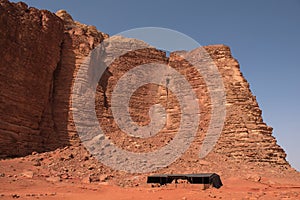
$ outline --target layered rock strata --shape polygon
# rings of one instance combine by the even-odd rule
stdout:
[[[10,3],[5,0],[1,0],[0,7],[0,58],[0,86],[1,90],[0,99],[0,139],[1,143],[0,152],[1,157],[27,155],[34,151],[47,151],[70,145],[79,145],[80,143],[72,117],[72,104],[71,99],[75,77],[81,65],[92,50],[105,39],[108,35],[98,31],[94,26],[87,26],[74,21],[70,15],[64,11],[58,11],[56,15],[48,11],[29,8],[23,3]],[[184,53],[195,55],[203,49],[196,49],[190,52],[173,52],[168,58],[164,52],[150,47],[126,53],[114,61],[101,78],[98,85],[95,103],[98,120],[107,137],[118,147],[135,152],[149,152],[159,149],[173,140],[179,128],[181,117],[181,109],[176,95],[165,85],[147,84],[135,91],[129,102],[129,111],[132,118],[138,125],[143,126],[150,122],[149,109],[154,104],[160,104],[165,108],[167,115],[166,124],[160,132],[151,138],[140,138],[132,137],[121,131],[115,122],[111,110],[111,95],[119,79],[127,72],[137,66],[153,62],[162,64],[175,69],[184,76],[191,86],[197,97],[201,118],[195,140],[180,160],[176,161],[178,165],[184,161],[188,165],[196,167],[200,163],[199,154],[211,117],[212,104],[205,80],[192,64],[183,59],[179,54]],[[267,126],[263,121],[259,106],[239,68],[239,63],[232,57],[229,47],[222,45],[212,45],[204,48],[208,53],[218,69],[224,84],[226,96],[226,116],[223,130],[217,143],[210,155],[219,155],[225,159],[242,160],[250,162],[269,163],[279,165],[288,165],[283,149],[277,145],[276,140],[272,135],[272,128]],[[131,44],[132,40],[119,37],[120,42]]]

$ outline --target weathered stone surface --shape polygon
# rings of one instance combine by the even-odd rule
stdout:
[[[282,148],[276,144],[276,140],[272,135],[272,128],[266,125],[263,121],[262,116],[262,112],[259,107],[255,97],[252,94],[248,83],[243,76],[240,70],[238,61],[234,59],[231,55],[229,47],[221,45],[219,46],[210,46],[205,48],[214,60],[219,69],[219,70],[222,75],[226,90],[226,110],[227,114],[224,128],[219,141],[215,149],[215,152],[242,160],[246,160],[252,162],[267,162],[282,165],[287,164],[285,159],[286,155]]]
[[[157,104],[163,105],[167,113],[167,120],[166,125],[162,130],[152,137],[148,138],[141,138],[131,137],[126,133],[122,132],[117,125],[111,111],[111,96],[119,79],[127,72],[137,66],[142,64],[155,62],[167,65],[175,69],[183,75],[188,80],[197,96],[200,109],[200,114],[201,118],[197,135],[191,147],[184,155],[181,162],[176,161],[175,166],[182,168],[182,166],[188,166],[196,169],[201,162],[198,155],[208,128],[211,115],[211,105],[209,93],[205,80],[193,66],[186,60],[179,56],[180,52],[171,53],[168,59],[163,52],[150,48],[146,48],[128,53],[122,56],[113,63],[106,71],[107,76],[103,76],[101,80],[97,91],[96,108],[99,121],[102,129],[115,145],[123,149],[134,152],[148,152],[159,149],[170,142],[178,131],[181,119],[180,117],[181,109],[174,93],[165,87],[152,84],[145,85],[134,92],[129,103],[130,114],[134,122],[141,126],[147,125],[150,121],[149,114],[149,110],[152,105]],[[276,140],[272,135],[272,128],[267,126],[263,121],[259,107],[255,98],[250,91],[249,85],[240,71],[239,64],[231,55],[229,47],[222,45],[212,45],[204,48],[212,59],[219,71],[224,84],[226,96],[226,116],[223,130],[219,139],[211,154],[216,154],[236,160],[241,160],[249,162],[273,163],[274,164],[284,165],[288,164],[285,158],[286,155],[281,147],[276,144]],[[204,50],[200,48],[187,53],[191,57],[195,57]],[[195,162],[189,163],[191,159]]]
[[[20,156],[29,154],[34,151],[46,151],[71,144],[76,146],[80,143],[72,117],[71,98],[74,80],[80,66],[91,51],[109,35],[100,32],[93,26],[84,25],[74,21],[66,11],[60,10],[55,15],[47,11],[41,11],[33,8],[29,8],[23,3],[14,4],[4,0],[0,0],[0,68],[0,86],[1,90],[0,99],[0,144],[0,156]],[[198,131],[195,139],[188,151],[179,159],[163,172],[197,172],[200,168],[204,171],[217,164],[218,159],[224,161],[241,161],[277,165],[288,165],[285,159],[286,153],[276,144],[276,140],[272,135],[272,128],[267,126],[263,121],[260,109],[255,98],[249,89],[249,85],[240,71],[238,62],[232,57],[229,47],[222,45],[214,45],[204,47],[215,63],[222,77],[226,92],[226,118],[223,130],[216,146],[205,160],[199,160],[199,152],[209,125],[211,106],[209,92],[203,78],[192,65],[178,55],[183,52],[173,52],[168,59],[165,52],[149,47],[129,52],[114,61],[99,82],[95,101],[98,120],[107,137],[117,146],[129,151],[138,152],[149,152],[158,149],[172,141],[178,131],[180,120],[180,106],[175,94],[166,87],[153,84],[148,84],[135,91],[129,102],[129,111],[133,120],[139,125],[147,125],[150,121],[148,110],[154,103],[163,105],[167,113],[166,126],[155,136],[148,138],[141,138],[131,137],[119,129],[113,118],[111,110],[111,94],[119,79],[129,70],[137,66],[152,62],[160,63],[175,69],[187,79],[196,95],[199,105],[201,118]],[[119,37],[115,39],[127,44],[129,49],[134,40]],[[192,56],[197,54],[202,49],[198,49],[186,53]],[[108,172],[107,168],[102,172]]]
[[[93,26],[89,26],[74,22],[72,18],[69,14],[62,10],[57,13],[57,16],[49,11],[32,8],[28,8],[25,3],[10,3],[5,0],[1,0],[0,9],[0,32],[1,58],[0,62],[1,70],[0,74],[1,86],[0,103],[1,108],[0,119],[0,140],[2,144],[0,148],[0,153],[1,157],[12,156],[20,156],[29,154],[33,151],[43,151],[52,150],[67,145],[79,142],[74,133],[74,127],[70,118],[71,114],[70,107],[70,95],[73,77],[76,70],[80,65],[83,60],[95,46],[101,42],[107,35],[100,32]]]
[[[78,69],[82,63],[89,54],[91,50],[97,46],[102,40],[108,37],[108,35],[97,31],[97,29],[93,26],[88,26],[74,21],[69,14],[62,10],[60,10],[55,14],[63,20],[64,26],[64,32],[63,43],[61,47],[61,56],[54,78],[54,87],[53,102],[52,106],[53,110],[53,118],[56,129],[56,137],[60,142],[73,144],[74,145],[78,145],[79,141],[72,118],[71,103],[71,96],[72,86]]]
[[[46,148],[49,132],[42,132],[42,129],[53,130],[53,122],[51,118],[51,105],[53,89],[53,75],[60,59],[60,51],[63,38],[63,23],[58,17],[46,10],[40,10],[33,8],[28,8],[26,4],[22,3],[10,3],[5,0],[1,0],[0,5],[0,68],[0,86],[1,90],[0,97],[0,142],[1,140],[0,153],[1,156],[17,156],[29,154],[33,151],[40,151]]]

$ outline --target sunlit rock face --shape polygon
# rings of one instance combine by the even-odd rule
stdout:
[[[0,153],[1,157],[22,156],[30,154],[34,151],[47,151],[68,145],[79,146],[80,142],[73,119],[71,98],[74,80],[81,65],[92,50],[96,48],[108,35],[99,31],[93,26],[88,26],[75,21],[66,11],[61,10],[54,14],[48,11],[29,8],[23,3],[10,3],[5,0],[1,0],[0,7],[0,86],[1,90],[0,97]],[[217,158],[222,161],[228,160],[288,166],[283,149],[277,145],[276,140],[272,135],[272,128],[263,123],[262,112],[250,90],[249,85],[241,73],[237,60],[232,57],[229,47],[222,45],[213,45],[204,47],[217,67],[224,84],[226,96],[226,116],[224,126],[218,141],[209,155],[205,158],[207,162],[199,159],[199,153],[209,126],[211,115],[212,105],[208,88],[201,74],[195,70],[194,66],[181,57],[180,53],[195,55],[204,49],[199,48],[189,52],[171,52],[167,57],[165,52],[146,45],[145,48],[126,53],[114,61],[99,81],[96,91],[95,107],[99,124],[108,138],[117,146],[128,151],[137,152],[149,152],[157,150],[173,140],[179,128],[181,117],[181,108],[175,93],[169,90],[166,85],[147,84],[134,92],[129,103],[129,110],[132,120],[142,127],[150,123],[149,110],[153,104],[161,104],[165,109],[167,115],[165,125],[159,132],[149,138],[142,138],[132,137],[126,133],[122,132],[115,122],[111,110],[111,95],[119,79],[127,72],[137,66],[153,62],[162,64],[175,69],[187,79],[196,95],[199,106],[200,121],[196,136],[190,147],[181,158],[175,161],[169,169],[180,169],[184,172],[196,171],[201,167],[208,170],[210,165],[214,165],[211,161]],[[126,45],[137,41],[133,39],[117,37],[113,40],[118,40],[126,50]]]

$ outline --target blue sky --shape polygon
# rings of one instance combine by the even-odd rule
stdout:
[[[299,62],[300,52],[300,0],[255,0],[249,1],[229,0],[225,1],[219,0],[202,1],[198,0],[182,1],[167,0],[163,1],[159,0],[146,1],[138,0],[113,0],[107,1],[85,0],[60,1],[46,0],[41,1],[35,0],[24,0],[30,6],[55,12],[60,9],[66,9],[76,21],[95,26],[101,31],[111,35],[134,28],[151,26],[169,28],[183,33],[193,38],[202,45],[217,44],[225,44],[231,47],[233,55],[240,63],[242,72],[250,84],[252,91],[257,98],[260,107],[263,111],[263,118],[266,123],[274,128],[274,135],[287,153],[289,162],[300,172],[300,134],[298,125],[300,124],[300,107],[299,103],[300,93],[300,66]]]

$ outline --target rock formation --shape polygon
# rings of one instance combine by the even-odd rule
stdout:
[[[174,93],[165,87],[152,84],[145,85],[134,92],[129,102],[130,113],[133,121],[141,126],[146,125],[150,122],[149,113],[149,109],[152,105],[157,104],[163,105],[167,113],[167,119],[165,127],[155,136],[148,138],[138,138],[129,136],[118,128],[111,111],[111,95],[119,79],[127,72],[137,66],[142,64],[155,62],[167,65],[175,69],[186,77],[197,95],[201,118],[198,131],[196,138],[191,147],[182,158],[188,163],[190,159],[194,159],[193,165],[195,170],[200,162],[199,158],[199,152],[209,125],[211,106],[209,95],[206,84],[203,78],[192,65],[181,57],[177,52],[171,53],[168,59],[163,52],[152,48],[148,48],[125,54],[114,62],[107,71],[108,77],[101,79],[98,89],[98,95],[96,109],[100,123],[106,134],[118,147],[134,152],[148,152],[156,150],[162,147],[172,140],[179,129],[181,108]],[[220,138],[213,151],[216,154],[237,160],[260,163],[270,163],[276,165],[288,165],[285,159],[286,155],[281,147],[276,144],[276,140],[272,135],[272,128],[267,126],[263,121],[260,109],[255,98],[250,91],[249,85],[240,71],[239,64],[232,56],[229,47],[222,45],[213,45],[204,47],[215,63],[222,77],[224,83],[226,94],[226,117],[224,127]],[[203,50],[199,48],[187,53],[194,55]]]
[[[58,11],[56,15],[48,11],[29,8],[23,3],[10,3],[6,0],[0,0],[0,68],[0,86],[1,90],[0,99],[0,143],[0,157],[23,156],[35,151],[39,152],[52,150],[69,145],[78,146],[80,142],[75,129],[72,117],[71,100],[72,87],[77,71],[90,51],[103,41],[108,35],[100,32],[93,26],[84,25],[74,21],[70,15],[64,11]],[[96,98],[96,109],[98,119],[107,136],[118,146],[129,151],[140,152],[148,152],[159,148],[168,143],[176,133],[180,119],[180,107],[175,95],[165,87],[152,84],[146,85],[140,88],[135,92],[130,101],[130,112],[134,121],[141,125],[149,123],[148,109],[155,103],[160,103],[166,108],[168,115],[166,126],[155,137],[144,139],[131,137],[120,131],[114,121],[111,111],[111,93],[119,78],[125,73],[136,66],[152,62],[158,62],[174,68],[186,77],[198,97],[201,117],[196,139],[186,153],[173,164],[174,169],[186,162],[184,171],[195,171],[204,161],[199,160],[198,154],[208,127],[211,105],[205,81],[186,60],[181,59],[175,51],[168,58],[164,52],[150,47],[128,53],[122,56],[113,63],[99,82]],[[240,71],[238,62],[232,57],[229,47],[222,45],[214,45],[204,47],[214,61],[222,77],[226,92],[226,118],[224,128],[217,144],[206,160],[210,161],[214,155],[223,160],[228,159],[232,160],[288,166],[283,149],[276,144],[276,140],[272,135],[272,128],[267,126],[263,121],[260,109],[255,98],[250,91],[249,85]],[[189,53],[197,53],[197,49]]]
[[[29,8],[23,3],[12,4],[2,0],[0,6],[0,40],[1,50],[0,54],[1,78],[1,89],[0,102],[1,109],[0,126],[1,132],[0,137],[1,144],[0,151],[1,156],[17,156],[29,154],[33,151],[40,151],[46,148],[49,137],[54,127],[52,116],[51,106],[53,94],[53,79],[55,71],[60,60],[61,45],[63,41],[63,23],[58,17],[48,11]],[[43,133],[42,129],[51,130]]]
[[[94,26],[86,26],[72,20],[71,16],[64,11],[59,11],[57,16],[49,11],[30,8],[24,3],[10,3],[5,0],[1,0],[0,9],[0,20],[1,37],[0,42],[2,49],[0,55],[1,59],[0,63],[1,67],[1,92],[0,99],[1,105],[0,122],[0,127],[1,131],[0,138],[1,143],[0,152],[1,157],[14,156],[21,156],[29,154],[34,151],[44,151],[51,150],[71,144],[74,140],[72,123],[70,122],[69,99],[73,76],[75,69],[94,46],[101,42],[107,35],[97,31]]]

